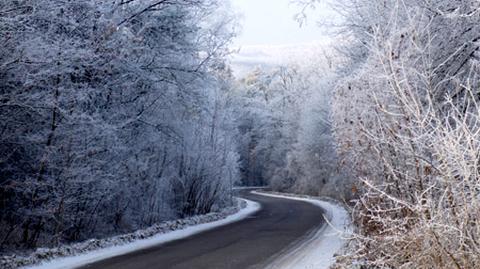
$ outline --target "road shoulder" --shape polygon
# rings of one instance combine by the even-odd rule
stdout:
[[[98,261],[122,255],[139,250],[185,238],[189,237],[196,234],[223,226],[242,220],[258,211],[262,207],[258,203],[245,199],[240,199],[239,204],[244,204],[238,208],[233,208],[217,213],[209,214],[202,216],[197,216],[184,220],[178,220],[160,224],[146,229],[127,234],[99,240],[94,239],[68,246],[63,246],[53,249],[40,249],[36,251],[29,257],[13,257],[13,260],[6,262],[7,268],[52,269],[74,268],[82,266]]]
[[[254,194],[278,198],[288,199],[307,202],[324,209],[324,217],[327,223],[320,227],[303,241],[279,256],[268,265],[266,269],[308,269],[312,268],[319,269],[326,269],[335,263],[335,255],[344,248],[347,242],[345,238],[352,230],[351,222],[347,210],[338,203],[331,201],[326,201],[316,197],[300,196],[289,194],[277,193],[261,191],[253,191]]]

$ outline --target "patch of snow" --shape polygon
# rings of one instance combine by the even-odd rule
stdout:
[[[98,261],[109,258],[126,254],[131,252],[188,237],[198,233],[202,232],[239,221],[258,211],[261,207],[259,203],[244,199],[240,199],[244,205],[243,208],[236,211],[236,213],[227,215],[226,211],[222,217],[222,214],[209,214],[202,216],[191,217],[192,221],[186,220],[180,220],[169,222],[169,226],[170,231],[156,234],[152,236],[148,236],[148,229],[142,231],[138,231],[132,234],[138,235],[134,241],[124,243],[120,242],[120,244],[97,249],[93,247],[87,251],[74,256],[58,258],[35,265],[21,268],[38,269],[59,269],[74,268],[86,265]],[[74,255],[75,252],[69,255]],[[177,225],[170,225],[172,223]],[[90,240],[87,242],[96,240]]]
[[[351,234],[353,230],[349,215],[345,208],[333,202],[324,201],[310,197],[300,197],[292,195],[282,194],[277,194],[254,191],[255,194],[271,197],[288,199],[307,202],[324,209],[325,213],[325,218],[328,223],[324,225],[310,238],[299,245],[294,249],[283,255],[270,264],[267,268],[284,269],[327,269],[335,263],[335,255],[345,247],[348,241],[341,236]]]
[[[238,187],[233,187],[233,190],[251,190],[262,189],[266,189],[270,187],[259,186],[257,187],[250,186],[246,187],[248,186],[240,186]]]

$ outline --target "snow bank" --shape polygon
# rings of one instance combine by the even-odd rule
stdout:
[[[325,212],[325,217],[328,223],[320,228],[312,237],[303,242],[293,250],[275,260],[268,268],[281,269],[326,269],[335,263],[335,254],[342,250],[345,246],[347,242],[341,235],[349,235],[353,231],[349,215],[345,208],[332,201],[323,201],[313,197],[292,195],[290,194],[268,193],[255,191],[255,194],[272,197],[303,201],[307,202],[322,208]]]
[[[268,189],[269,187],[262,186],[258,187],[252,186],[247,187],[243,186],[239,186],[241,187],[233,187],[233,190],[255,190]]]
[[[132,233],[99,240],[93,239],[81,243],[49,249],[38,249],[28,257],[6,256],[0,258],[0,267],[6,269],[28,266],[22,268],[41,269],[52,269],[73,268],[85,265],[93,262],[120,255],[172,241],[188,237],[198,233],[241,220],[252,214],[260,209],[260,204],[244,199],[240,199],[239,206],[228,208],[222,211],[200,216],[195,216],[190,218],[166,222]]]

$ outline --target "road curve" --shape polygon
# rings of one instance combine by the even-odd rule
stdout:
[[[263,268],[280,255],[293,248],[321,227],[324,222],[321,209],[306,202],[267,197],[244,192],[240,196],[259,203],[263,206],[259,211],[243,220],[186,238],[161,245],[133,252],[94,263],[80,268],[87,269],[230,269]]]

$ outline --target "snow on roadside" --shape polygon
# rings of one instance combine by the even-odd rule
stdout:
[[[81,243],[50,249],[39,249],[33,253],[28,257],[19,257],[13,256],[5,257],[1,257],[0,262],[1,268],[17,268],[23,266],[29,266],[21,268],[40,269],[55,269],[74,268],[105,259],[168,242],[188,237],[198,233],[202,232],[235,222],[239,221],[256,212],[261,208],[260,204],[246,199],[240,199],[240,206],[229,208],[222,211],[201,216],[196,216],[186,219],[171,221],[159,224],[146,229],[137,231],[129,234],[99,240],[93,239]]]
[[[308,202],[325,210],[325,217],[328,223],[322,227],[310,238],[302,243],[294,249],[274,261],[268,268],[283,269],[327,269],[335,263],[335,255],[345,247],[347,242],[342,236],[351,234],[353,230],[349,215],[345,208],[334,202],[320,200],[316,198],[304,196],[299,196],[287,194],[269,193],[254,191],[255,194],[272,197],[303,201]]]
[[[260,186],[251,186],[249,187],[233,187],[233,190],[256,190],[267,189],[270,187]]]

